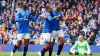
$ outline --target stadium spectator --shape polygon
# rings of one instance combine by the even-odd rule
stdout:
[[[96,37],[94,32],[91,32],[87,40],[89,41],[87,42],[91,45],[94,45],[94,42]]]

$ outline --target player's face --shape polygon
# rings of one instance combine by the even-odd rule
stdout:
[[[50,12],[52,12],[52,6],[50,6]]]
[[[78,40],[82,41],[84,37],[81,35],[78,37]]]
[[[50,7],[46,10],[49,12],[52,12],[52,6],[48,6]]]
[[[61,9],[62,7],[62,3],[59,3],[57,7],[59,8],[57,9]]]

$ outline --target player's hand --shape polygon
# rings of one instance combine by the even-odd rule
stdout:
[[[39,16],[45,19],[48,18],[43,14],[42,14]]]
[[[58,17],[61,17],[63,15],[59,14]]]
[[[61,16],[61,14],[60,14],[56,17],[60,18]]]
[[[55,16],[53,17],[56,19],[59,17]]]
[[[56,19],[61,17],[61,13],[60,15],[54,17],[55,19],[56,17]]]

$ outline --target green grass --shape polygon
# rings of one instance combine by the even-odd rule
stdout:
[[[40,56],[35,52],[28,52],[27,56]],[[0,56],[10,56],[10,53],[8,52],[0,52]],[[21,52],[16,52],[14,56],[22,56],[24,54]],[[71,56],[67,53],[63,52],[62,54],[61,52],[61,56]],[[91,56],[100,56],[100,53],[93,53],[93,55]],[[56,56],[56,55],[55,51],[52,55],[52,56]],[[45,56],[48,56],[48,54],[47,52]]]

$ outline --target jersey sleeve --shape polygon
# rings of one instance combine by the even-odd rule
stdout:
[[[91,52],[90,47],[87,41],[86,42],[87,51],[90,52]]]
[[[15,16],[15,21],[17,22],[23,19],[24,18],[21,18],[19,17],[21,12],[20,11],[16,13]]]
[[[29,16],[29,20],[32,20],[34,23],[36,21],[39,15],[39,14],[34,15],[36,16],[32,16],[30,13]]]
[[[78,41],[76,42],[75,43],[71,49],[69,50],[71,51],[75,49],[78,45]]]
[[[51,16],[50,13],[47,13],[45,14],[48,20],[51,21],[55,18]]]

